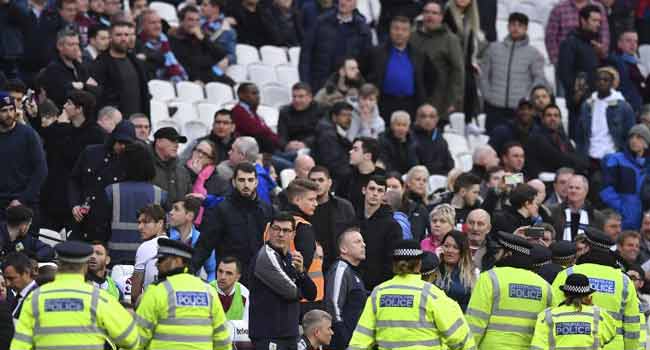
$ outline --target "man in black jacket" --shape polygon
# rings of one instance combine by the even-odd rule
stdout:
[[[410,132],[410,117],[408,113],[404,111],[395,111],[390,117],[390,129],[379,135],[379,142],[380,154],[379,158],[383,163],[387,172],[394,171],[404,174],[408,172],[413,166],[418,165],[415,139]]]
[[[389,35],[390,39],[388,43],[370,50],[362,66],[362,70],[368,81],[380,88],[382,92],[379,102],[380,114],[388,125],[393,111],[402,110],[406,111],[411,115],[415,114],[416,109],[429,94],[425,81],[429,83],[434,80],[432,66],[426,56],[415,47],[409,44],[411,32],[411,26],[409,18],[402,16],[395,16],[391,21]]]
[[[109,105],[117,107],[123,115],[128,116],[137,113],[149,114],[149,96],[147,84],[148,78],[141,62],[129,51],[130,47],[129,39],[134,35],[135,28],[131,22],[114,22],[110,30],[111,41],[109,50],[99,55],[91,67],[91,76],[101,85],[102,91],[97,103],[100,108]]]
[[[417,109],[415,128],[416,151],[420,164],[426,166],[430,174],[446,175],[454,166],[454,161],[452,157],[447,143],[442,134],[442,130],[437,128],[439,117],[435,108],[429,104],[424,104]]]
[[[318,205],[312,217],[311,221],[314,227],[317,242],[320,244],[323,250],[323,271],[327,271],[330,266],[338,254],[337,245],[337,238],[346,229],[356,223],[356,218],[355,211],[351,203],[347,200],[337,196],[331,193],[332,181],[329,170],[322,166],[314,166],[309,173],[309,179],[318,184],[319,189],[317,193],[317,197]]]
[[[105,133],[92,119],[95,103],[95,97],[90,93],[79,90],[71,90],[64,105],[64,112],[54,123],[41,129],[40,132],[47,158],[48,174],[41,197],[42,226],[57,231],[65,227],[70,228],[70,205],[66,188],[65,184],[79,156],[88,145],[103,144],[106,137]]]
[[[227,67],[226,51],[215,42],[211,41],[209,37],[203,34],[200,25],[200,14],[198,8],[189,4],[179,12],[180,27],[170,30],[169,37],[169,42],[172,50],[178,61],[185,69],[191,81],[201,81],[205,83],[216,81],[220,81],[226,83],[230,83],[225,75],[224,69]]]
[[[202,233],[195,247],[195,253],[192,258],[191,269],[198,272],[214,249],[218,257],[230,255],[236,257],[242,263],[242,270],[241,283],[248,286],[249,277],[248,270],[252,258],[263,244],[263,234],[266,225],[271,219],[273,215],[273,207],[258,198],[256,189],[258,184],[257,172],[255,167],[246,161],[236,165],[233,171],[233,192],[215,207],[210,209],[205,212],[199,231]]]
[[[87,146],[79,156],[69,176],[68,187],[68,198],[75,223],[72,232],[71,239],[90,241],[107,241],[109,229],[106,224],[110,221],[110,213],[105,212],[107,205],[104,187],[122,181],[126,178],[125,163],[123,156],[127,145],[136,141],[134,126],[129,121],[120,121],[104,144],[100,144]]]
[[[360,220],[360,230],[366,245],[366,260],[360,265],[361,273],[367,290],[371,290],[381,283],[391,278],[393,274],[392,269],[392,250],[396,241],[401,240],[402,236],[402,231],[400,226],[394,219],[389,206],[382,204],[384,195],[386,191],[386,181],[384,177],[380,176],[372,176],[369,181],[362,191],[364,195],[364,204],[363,211],[357,214]]]
[[[250,271],[250,300],[249,335],[256,350],[296,350],[299,333],[298,329],[300,309],[299,303],[300,299],[314,300],[316,296],[316,286],[307,274],[307,269],[304,265],[302,256],[299,251],[289,252],[291,243],[295,235],[295,222],[293,217],[290,213],[281,212],[274,216],[269,226],[269,240],[257,253],[251,260]]]
[[[281,143],[286,145],[287,151],[292,150],[296,151],[304,147],[313,148],[316,137],[316,126],[322,116],[322,111],[318,104],[313,100],[313,96],[311,88],[307,83],[299,82],[292,86],[292,99],[291,104],[282,107],[280,111],[278,125],[278,135],[281,139]]]
[[[63,107],[70,92],[75,90],[80,91],[84,90],[92,93],[97,96],[101,91],[97,83],[90,75],[85,66],[78,61],[78,55],[80,54],[79,37],[77,33],[70,29],[63,29],[57,34],[56,45],[58,55],[54,60],[50,62],[43,73],[44,88],[48,98],[52,100],[59,108]],[[86,110],[88,116],[94,116],[94,110]]]
[[[315,159],[317,163],[329,169],[333,179],[337,182],[346,181],[351,174],[352,170],[349,164],[349,152],[352,146],[351,142],[346,137],[346,130],[350,128],[352,115],[353,107],[345,102],[338,102],[332,106],[329,117],[322,118],[317,125],[316,130],[316,136]]]
[[[32,291],[38,288],[35,280],[33,274],[32,262],[28,256],[20,252],[14,252],[7,255],[3,260],[2,270],[7,282],[7,286],[15,293],[15,297],[13,305],[11,305],[13,318],[18,319],[22,309],[23,303]]]
[[[517,228],[527,226],[531,226],[536,223],[539,215],[539,207],[536,200],[537,192],[534,188],[526,184],[520,184],[511,191],[510,196],[510,206],[494,214],[494,222],[492,226],[493,234],[501,231],[510,233],[514,233]]]

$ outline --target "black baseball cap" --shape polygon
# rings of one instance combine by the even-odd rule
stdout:
[[[187,141],[187,137],[181,135],[177,132],[175,128],[171,127],[165,127],[158,129],[154,134],[154,139],[159,139],[163,138],[172,141],[180,143],[186,143]]]

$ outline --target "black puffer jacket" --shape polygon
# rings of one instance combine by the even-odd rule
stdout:
[[[447,143],[439,130],[435,130],[438,134],[433,138],[433,133],[422,129],[416,126],[414,134],[416,141],[416,151],[420,164],[426,166],[431,175],[435,174],[446,175],[454,166],[454,161],[452,157]]]
[[[313,147],[316,137],[316,126],[323,114],[322,110],[316,102],[312,102],[308,108],[302,111],[298,111],[291,105],[284,106],[280,111],[278,125],[278,136],[280,137],[282,144],[286,144],[290,141],[296,140],[304,142],[309,148]]]
[[[347,178],[351,173],[352,169],[349,164],[349,151],[352,146],[351,142],[343,135],[338,134],[336,124],[328,117],[324,117],[318,123],[316,129],[315,158],[316,163],[328,168],[333,179],[338,181]]]
[[[390,207],[383,205],[369,218],[365,218],[362,210],[360,214],[360,230],[366,245],[366,258],[360,265],[361,274],[367,290],[371,290],[381,283],[389,279],[393,276],[392,267],[392,252],[394,244],[402,238],[402,230],[398,223],[394,220]]]

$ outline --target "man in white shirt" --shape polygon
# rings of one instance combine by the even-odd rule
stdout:
[[[248,321],[249,307],[249,290],[239,282],[241,275],[241,263],[234,257],[224,257],[220,262],[217,269],[217,276],[216,280],[209,283],[217,289],[222,306],[228,320],[241,320]]]
[[[31,292],[38,287],[32,275],[32,263],[28,256],[22,253],[14,252],[7,255],[3,261],[3,270],[7,285],[15,294],[11,307],[13,318],[18,320],[22,307],[22,303]]]
[[[159,237],[166,237],[165,226],[165,220],[166,212],[161,206],[154,204],[142,208],[138,212],[138,229],[144,242],[137,248],[132,284],[131,299],[133,305],[137,305],[139,296],[142,294],[149,284],[157,281],[158,273],[157,265],[158,241]]]

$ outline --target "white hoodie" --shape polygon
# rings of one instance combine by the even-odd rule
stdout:
[[[616,152],[616,147],[608,128],[606,112],[608,106],[619,100],[625,100],[621,93],[612,89],[610,95],[603,99],[599,99],[597,91],[593,93],[588,103],[592,103],[592,110],[591,133],[588,152],[590,157],[596,159],[602,159],[605,155]]]

